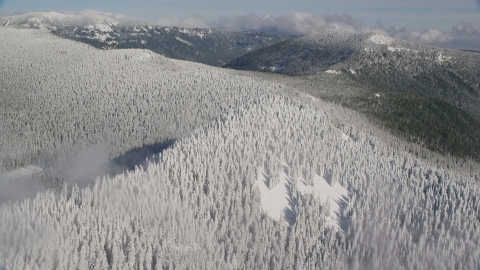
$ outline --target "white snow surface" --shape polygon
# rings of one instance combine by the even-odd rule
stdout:
[[[342,133],[341,136],[342,139],[346,141],[350,141],[351,139],[349,136],[344,133]]]
[[[64,14],[55,12],[33,12],[20,15],[8,16],[0,18],[0,24],[7,25],[14,23],[19,23],[25,26],[31,25],[35,27],[44,28],[49,28],[52,24],[63,25],[71,25],[82,26],[91,25],[95,29],[102,31],[110,31],[111,29],[110,25],[114,25],[118,24],[118,20],[107,16],[96,14],[90,14],[86,13],[81,15]]]
[[[95,28],[101,31],[106,32],[112,31],[112,28],[108,25],[104,23],[99,23],[95,25]]]
[[[329,214],[326,218],[327,226],[337,229],[340,229],[340,224],[338,218],[340,214],[340,203],[345,202],[348,197],[348,191],[339,184],[337,183],[331,185],[322,177],[318,176],[316,173],[313,179],[314,186],[308,186],[301,180],[297,181],[298,190],[303,194],[313,194],[315,198],[319,199],[323,205],[329,205]]]
[[[332,74],[339,74],[341,73],[335,70],[326,70],[325,73]]]
[[[136,56],[135,60],[139,61],[143,61],[144,60],[152,57],[152,55],[150,53],[146,52],[141,52]]]
[[[286,174],[283,171],[280,176],[280,181],[273,189],[269,189],[264,182],[268,179],[265,171],[263,168],[259,168],[257,176],[257,183],[261,193],[261,199],[262,209],[266,212],[273,218],[277,220],[284,218],[284,211],[292,208],[289,204],[290,196],[288,196],[288,192],[287,187],[291,184]]]
[[[378,34],[374,34],[368,39],[373,43],[379,45],[388,45],[394,40],[390,37]]]
[[[389,46],[387,49],[388,51],[395,52],[405,51],[409,52],[412,50],[402,47],[393,47]]]
[[[266,171],[262,168],[258,168],[257,179],[257,184],[260,190],[261,196],[261,202],[262,208],[272,219],[280,220],[284,219],[288,223],[292,223],[292,217],[287,216],[286,212],[293,211],[293,198],[289,193],[294,181],[296,181],[297,187],[301,194],[311,194],[324,205],[329,205],[329,213],[326,217],[326,226],[336,229],[340,229],[340,225],[338,217],[340,213],[340,203],[348,201],[348,191],[337,183],[332,186],[322,177],[315,173],[313,180],[313,186],[307,185],[305,179],[301,177],[295,180],[290,177],[282,170],[279,176],[280,180],[278,184],[270,190],[266,184],[268,177]],[[286,168],[288,167],[285,163],[283,166]]]
[[[276,64],[276,66],[269,67],[270,70],[273,71],[281,70],[282,68],[280,64]]]
[[[448,56],[444,56],[442,53],[438,53],[437,60],[438,63],[442,63],[451,59],[453,57]]]
[[[181,42],[190,46],[192,46],[194,45],[189,42],[185,40],[180,38],[181,37],[176,37],[176,41],[177,40]]]
[[[202,29],[190,29],[180,28],[178,31],[185,34],[192,36],[196,36],[202,39],[205,37],[205,34],[209,34],[211,33],[211,29],[204,30]]]

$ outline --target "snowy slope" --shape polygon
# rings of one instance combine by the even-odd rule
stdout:
[[[3,170],[9,171],[32,164],[38,164],[48,172],[51,165],[53,170],[58,171],[57,167],[72,168],[71,160],[90,147],[100,148],[101,155],[112,159],[117,157],[127,161],[116,165],[131,167],[139,164],[130,162],[123,155],[133,149],[143,149],[143,160],[166,142],[175,140],[228,111],[248,102],[269,91],[275,91],[276,84],[268,84],[258,79],[241,77],[231,72],[195,63],[169,59],[147,50],[119,50],[103,51],[81,43],[57,37],[42,31],[25,29],[0,28],[0,35],[5,38],[0,42],[0,57],[3,67],[0,71],[0,113],[2,120],[0,139],[2,150],[0,161]]]
[[[177,139],[167,147],[156,145],[155,155],[134,170],[113,176],[98,177],[93,185],[82,188],[71,185],[59,192],[39,192],[36,197],[0,206],[0,255],[7,269],[268,269],[474,269],[480,257],[479,182],[480,164],[471,161],[442,156],[389,135],[355,112],[294,91],[284,84],[272,83],[201,65],[167,59],[146,50],[102,51],[40,31],[2,28],[0,33],[8,38],[0,41],[0,58],[6,67],[0,70],[2,123],[1,145],[24,159],[4,160],[5,164],[18,168],[43,151],[56,153],[99,144],[112,156],[116,153],[135,154],[129,150],[142,144],[173,138]],[[79,169],[91,170],[88,155],[87,162]],[[73,160],[72,165],[79,165],[80,160]],[[103,136],[113,141],[102,141]]]
[[[394,92],[406,92],[440,99],[470,113],[480,119],[480,55],[474,53],[457,50],[445,49],[416,44],[374,33],[332,33],[328,34],[298,37],[246,54],[224,66],[233,69],[271,72],[292,75],[318,75],[324,72],[333,75],[340,75],[339,80],[352,80],[357,84],[365,87]]]
[[[95,186],[81,190],[76,188],[58,198],[52,193],[40,194],[37,198],[0,208],[0,238],[0,254],[10,259],[8,267],[16,269],[50,268],[53,264],[61,268],[106,268],[151,269],[164,265],[180,268],[212,269],[267,268],[273,264],[289,269],[299,265],[305,268],[345,269],[349,267],[379,269],[433,268],[437,269],[468,268],[476,263],[480,253],[476,246],[480,236],[480,223],[478,219],[478,190],[473,183],[478,164],[461,168],[441,168],[441,163],[416,157],[404,149],[408,146],[400,141],[385,141],[374,138],[375,131],[366,120],[357,122],[359,129],[350,128],[357,139],[353,142],[344,141],[341,131],[334,125],[336,117],[349,115],[348,111],[320,102],[313,106],[277,95],[268,95],[223,116],[175,143],[173,147],[163,152],[145,168],[111,178],[99,179]],[[296,221],[290,224],[271,218],[263,202],[265,192],[276,192],[277,187],[265,191],[256,174],[261,163],[269,173],[282,164],[279,159],[290,165],[292,176],[307,175],[291,192],[296,203],[292,213]],[[345,227],[341,230],[330,230],[332,211],[326,211],[324,196],[346,194],[339,184],[349,191],[349,200],[335,212]],[[319,171],[333,183],[333,187],[312,172]],[[454,265],[451,258],[463,258]],[[28,249],[21,248],[27,243]]]

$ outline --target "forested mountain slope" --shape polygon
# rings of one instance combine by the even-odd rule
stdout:
[[[16,16],[0,17],[0,25],[11,27],[38,29],[47,29],[52,33],[64,37],[84,42],[103,49],[126,48],[148,49],[170,58],[198,62],[215,66],[221,66],[238,57],[253,50],[280,42],[289,37],[263,33],[258,31],[242,32],[225,32],[214,29],[187,29],[175,27],[165,27],[143,23],[120,21],[112,17],[97,15],[70,15],[53,12],[36,12]]]
[[[226,65],[231,68],[271,72],[296,76],[290,78],[274,76],[270,80],[289,81],[298,88],[313,95],[362,112],[405,139],[425,145],[433,150],[469,158],[480,159],[480,55],[474,53],[455,50],[448,50],[410,43],[377,34],[334,33],[325,35],[309,36],[292,39],[248,54]]]
[[[330,34],[305,36],[292,39],[252,52],[229,63],[224,67],[246,70],[266,71],[290,75],[311,75],[326,72],[332,75],[344,74],[358,82],[373,88],[389,91],[402,91],[441,99],[473,114],[480,119],[480,63],[480,55],[474,53],[457,50],[450,50],[415,44],[381,35],[372,33],[334,33]]]
[[[33,163],[45,168],[52,166],[57,170],[61,167],[70,168],[71,157],[93,155],[104,161],[118,156],[120,166],[129,165],[130,156],[120,158],[134,148],[155,152],[207,122],[276,88],[277,84],[265,83],[257,79],[243,78],[225,70],[215,69],[204,65],[168,59],[147,50],[119,50],[103,51],[81,43],[56,37],[43,31],[0,27],[0,33],[3,38],[0,44],[0,105],[1,128],[0,139],[1,150],[0,163],[3,171],[10,171]],[[90,151],[91,146],[101,150]]]
[[[38,30],[0,28],[0,33],[5,39],[0,40],[0,101],[2,170],[10,172],[0,174],[0,200],[3,179],[36,181],[35,175],[53,176],[49,184],[58,188],[36,193],[35,197],[0,204],[0,264],[7,269],[362,269],[476,269],[480,260],[480,240],[479,163],[432,152],[418,145],[405,142],[388,133],[357,112],[313,97],[282,81],[274,82],[254,78],[247,73],[211,67],[196,63],[168,59],[147,50],[101,50]],[[135,169],[108,176],[107,171],[97,169],[98,156],[128,158],[142,145],[150,150],[148,159],[135,164]],[[90,185],[80,187],[70,180],[87,171],[99,177]],[[52,173],[58,173],[66,180],[64,184]]]
[[[74,188],[58,197],[49,192],[13,205],[5,205],[0,208],[0,254],[8,260],[8,267],[24,269],[158,269],[162,268],[229,269],[320,269],[475,269],[480,257],[480,229],[478,191],[478,164],[456,164],[451,160],[435,161],[439,156],[429,153],[423,158],[408,152],[409,145],[389,138],[349,111],[314,101],[309,105],[276,95],[267,95],[220,118],[183,139],[142,168],[114,178],[98,179],[95,186],[84,189]],[[328,205],[323,205],[311,195],[300,193],[300,183],[309,186],[317,175],[327,177],[332,185],[338,183],[349,191],[349,195],[340,206],[337,217],[344,229],[334,230],[327,226]],[[284,214],[294,221],[290,223],[272,218],[264,212],[257,180],[259,168],[269,172],[269,189],[277,188],[275,178],[282,174],[287,175],[290,184],[284,186],[291,199],[291,205]],[[347,135],[333,123],[344,123],[344,119],[356,119],[356,126],[346,126]]]

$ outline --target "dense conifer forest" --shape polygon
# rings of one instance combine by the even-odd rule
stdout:
[[[1,162],[0,187],[32,187],[30,196],[0,202],[0,268],[13,269],[478,269],[480,260],[480,207],[479,196],[480,164],[474,160],[432,151],[417,143],[404,140],[365,114],[319,98],[287,77],[282,80],[263,79],[251,73],[217,68],[195,63],[169,59],[147,50],[101,50],[42,31],[0,27],[0,57],[2,64],[0,71]],[[339,91],[347,84],[340,84],[324,93]],[[279,211],[271,205],[283,204]],[[94,179],[85,180],[85,173]]]

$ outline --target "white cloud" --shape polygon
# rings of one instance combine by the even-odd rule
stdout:
[[[348,26],[354,27],[356,29],[363,27],[363,23],[360,20],[353,18],[351,15],[344,13],[340,14],[336,14],[330,15],[325,16],[326,23],[327,21],[328,23],[335,22],[340,22]]]
[[[377,21],[376,25],[372,27],[365,26],[362,21],[346,13],[325,15],[326,14],[316,13],[292,11],[277,15],[266,14],[258,15],[253,13],[234,17],[221,17],[216,20],[207,23],[200,14],[194,14],[185,18],[181,18],[174,16],[148,22],[162,26],[174,26],[186,28],[216,28],[221,30],[234,32],[239,31],[247,31],[256,30],[269,33],[287,34],[294,35],[304,35],[328,33],[341,31],[360,32],[374,32],[405,40],[412,42],[418,43],[456,48],[478,48],[478,44],[475,44],[480,36],[480,24],[462,23],[454,26],[452,32],[443,32],[436,29],[418,30],[407,27],[394,27],[386,28],[381,21]],[[91,9],[87,9],[79,12],[66,12],[66,13],[84,16],[106,16],[121,21],[141,21],[141,19],[120,14]]]
[[[436,44],[449,42],[454,40],[453,36],[447,33],[444,33],[440,31],[435,29],[421,30],[416,30],[406,27],[392,27],[385,31],[390,36],[397,38],[402,39],[413,42],[425,44]]]
[[[303,12],[292,11],[276,16],[267,14],[265,15],[249,14],[232,18],[223,17],[211,23],[212,27],[227,31],[240,31],[257,30],[265,32],[287,34],[302,35],[326,33],[338,31],[367,32],[375,32],[389,35],[393,37],[413,42],[427,44],[439,44],[453,41],[454,37],[450,33],[445,33],[435,29],[421,30],[417,30],[405,27],[392,27],[388,29],[384,29],[383,25],[380,21],[372,28],[364,26],[362,22],[348,14],[339,14],[327,15]]]
[[[209,28],[209,27],[201,16],[197,14],[194,14],[186,18],[182,19],[175,17],[176,16],[161,19],[156,21],[155,23],[162,26],[175,26],[185,28]]]
[[[467,23],[462,23],[453,27],[453,31],[456,33],[461,34],[473,35],[480,36],[480,26],[479,24]]]
[[[127,16],[123,14],[116,14],[109,12],[104,12],[99,10],[91,9],[87,9],[77,12],[72,13],[76,15],[89,16],[104,16],[114,18],[118,20],[121,20],[134,19],[134,18]]]
[[[312,13],[292,11],[275,16],[268,14],[263,15],[251,14],[229,18],[223,17],[211,23],[212,27],[227,31],[240,31],[257,30],[272,33],[302,35],[328,33],[338,31],[367,32],[375,32],[417,43],[437,45],[453,41],[455,38],[449,33],[442,32],[436,29],[420,30],[413,29],[406,27],[392,27],[385,29],[381,21],[378,21],[376,25],[372,28],[363,25],[361,21],[348,14],[338,14],[328,15]],[[473,32],[470,24],[469,33]]]
[[[317,34],[338,31],[355,31],[355,27],[361,26],[361,22],[354,19],[348,14],[338,14],[327,16],[319,14],[303,12],[291,11],[277,16],[267,14],[263,15],[249,14],[232,18],[223,17],[211,23],[211,26],[226,31],[239,31],[258,30],[263,32],[289,34],[298,35]],[[333,22],[339,22],[339,25]]]

